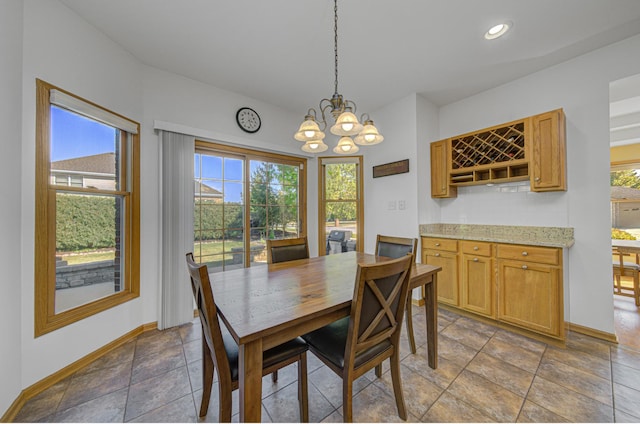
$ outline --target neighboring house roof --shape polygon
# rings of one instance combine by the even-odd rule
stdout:
[[[615,186],[611,186],[611,201],[628,200],[636,200],[640,201],[640,189],[631,188],[627,187]]]
[[[222,197],[222,193],[216,189],[205,184],[197,181],[195,181],[195,189],[196,193],[200,192],[202,196],[213,197]]]
[[[115,153],[101,153],[103,154],[92,155],[57,161],[51,163],[51,169],[55,171],[72,171],[76,173],[87,173],[106,174],[115,175]]]

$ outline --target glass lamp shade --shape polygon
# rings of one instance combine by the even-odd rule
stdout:
[[[383,141],[384,137],[380,135],[377,129],[373,124],[373,121],[366,121],[363,129],[358,136],[355,137],[354,142],[359,145],[372,145],[377,144]]]
[[[334,126],[332,126],[330,130],[332,134],[343,136],[350,136],[358,134],[362,130],[363,126],[359,123],[357,117],[351,112],[345,111],[338,117]]]
[[[309,153],[318,153],[326,151],[329,147],[320,139],[318,140],[314,140],[308,141],[301,147],[302,151]]]
[[[300,126],[298,132],[294,133],[294,138],[299,141],[304,142],[321,140],[325,138],[325,133],[320,130],[318,125],[315,121],[312,116],[307,116],[304,121]]]
[[[343,154],[350,154],[358,152],[359,150],[358,146],[355,145],[350,137],[344,136],[340,138],[340,139],[337,145],[333,150],[334,153]]]

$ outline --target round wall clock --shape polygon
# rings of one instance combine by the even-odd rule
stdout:
[[[260,129],[261,125],[261,121],[260,117],[257,112],[250,108],[246,107],[243,107],[237,110],[236,116],[236,120],[240,128],[246,132],[251,133],[255,133]]]

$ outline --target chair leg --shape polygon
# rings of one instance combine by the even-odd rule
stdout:
[[[640,306],[640,276],[638,272],[634,273],[634,286],[633,293],[636,307]]]
[[[414,354],[416,353],[416,347],[412,322],[412,306],[411,291],[409,294],[407,301],[405,315],[406,317],[407,333],[409,341],[411,353]]]
[[[203,337],[202,341],[203,351],[202,382],[203,380],[203,391],[199,415],[201,418],[207,415],[213,382],[214,368],[214,363],[209,349]]]
[[[272,373],[272,382],[275,383],[277,382],[278,378],[278,372],[277,370]]]
[[[394,393],[399,416],[402,420],[407,420],[407,414],[403,394],[402,386],[401,381],[399,352],[396,348],[390,359],[391,373]]]
[[[308,406],[308,396],[307,373],[307,363],[306,352],[303,352],[300,357],[298,364],[298,393],[300,413],[300,421],[305,423],[309,423]]]
[[[226,382],[226,384],[219,380],[219,409],[218,422],[225,423],[231,423],[232,405],[232,397],[231,382],[230,380]]]
[[[351,376],[343,375],[343,422],[353,422],[352,409],[352,394],[353,382]]]
[[[381,378],[382,374],[382,365],[380,364],[375,366],[375,374],[377,378]]]

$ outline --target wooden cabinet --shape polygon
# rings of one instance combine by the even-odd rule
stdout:
[[[430,148],[431,172],[431,196],[437,198],[457,197],[457,189],[449,185],[448,181],[449,177],[449,170],[448,170],[450,161],[449,156],[449,144],[447,140],[431,143]]]
[[[493,246],[489,243],[470,241],[460,241],[460,250],[462,253],[461,266],[462,270],[461,274],[460,287],[461,292],[460,301],[460,306],[465,309],[480,314],[491,317],[495,317],[494,308],[495,299],[494,290],[494,273],[493,260],[491,256]]]
[[[438,274],[438,288],[437,286],[438,301],[447,304],[454,306],[459,306],[458,273],[458,266],[457,241],[449,239],[428,238],[428,239],[423,238],[422,249],[422,263],[428,264],[441,267],[442,269]]]
[[[561,277],[561,251],[556,248],[546,248],[516,245],[498,245],[496,254],[498,267],[498,285],[499,289],[497,318],[502,321],[526,328],[558,338],[564,337],[563,300]]]
[[[565,144],[565,118],[562,109],[560,109],[531,117],[531,123],[533,135],[530,145],[531,165],[532,171],[530,177],[531,190],[536,192],[566,190],[565,163],[566,159]]]
[[[554,338],[564,340],[564,309],[562,275],[562,249],[557,248],[428,237],[422,237],[422,262],[443,267],[438,277],[438,301],[444,304],[456,307],[466,311]]]
[[[457,186],[501,183],[519,181],[529,181],[533,192],[566,190],[565,165],[565,120],[563,110],[559,109],[538,115],[431,143],[431,196],[435,198],[457,197]]]

